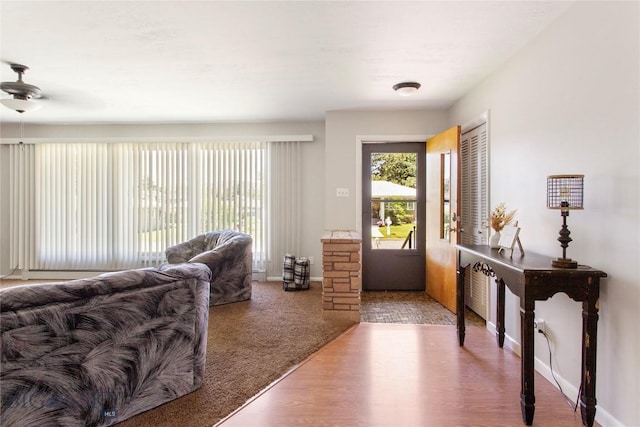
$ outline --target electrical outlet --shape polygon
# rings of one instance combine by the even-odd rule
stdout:
[[[542,319],[535,319],[534,322],[534,327],[537,331],[541,333],[545,333],[545,321]]]
[[[312,256],[308,257],[308,258],[310,265],[313,265],[314,263],[314,258],[315,257]]]

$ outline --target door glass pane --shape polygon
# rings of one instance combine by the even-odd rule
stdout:
[[[440,238],[447,240],[450,240],[451,223],[450,206],[450,200],[451,194],[450,185],[451,175],[450,168],[451,156],[449,152],[441,154],[441,186],[442,190],[441,192],[442,196],[441,205],[441,233]]]
[[[416,246],[416,174],[416,153],[371,153],[371,229],[372,249],[377,250],[392,249],[415,250]]]

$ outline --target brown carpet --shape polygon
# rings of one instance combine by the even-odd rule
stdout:
[[[210,312],[205,379],[202,387],[190,394],[139,415],[119,424],[124,427],[152,426],[209,427],[232,412],[283,374],[351,326],[353,322],[342,320],[323,320],[321,312],[321,283],[312,281],[310,290],[284,292],[279,282],[254,282],[252,300],[210,308]]]

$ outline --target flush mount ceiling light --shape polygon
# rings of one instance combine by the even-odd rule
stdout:
[[[417,92],[421,85],[420,83],[414,82],[402,82],[394,85],[393,88],[396,92],[403,96],[409,96]]]

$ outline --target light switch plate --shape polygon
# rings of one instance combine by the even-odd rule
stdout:
[[[336,191],[336,196],[339,197],[348,197],[349,195],[349,189],[347,188],[337,188]]]

